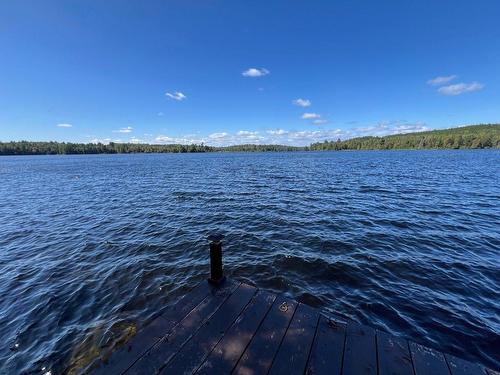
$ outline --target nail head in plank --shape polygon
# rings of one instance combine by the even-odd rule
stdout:
[[[125,374],[151,374],[159,372],[164,366],[177,352],[198,330],[217,310],[239,285],[239,283],[229,282],[223,286],[212,290],[208,296],[187,315],[179,324],[174,327],[170,333],[161,340],[134,364]]]
[[[456,357],[445,353],[445,357],[449,368],[452,375],[485,375],[484,369],[479,365]]]
[[[299,375],[304,373],[318,323],[319,315],[317,310],[304,304],[299,304],[294,315],[271,367],[269,374],[275,375],[282,374],[291,375],[295,374]]]
[[[443,354],[435,350],[410,341],[409,345],[415,372],[416,375],[446,375],[450,373]]]
[[[393,336],[384,332],[377,331],[376,340],[377,338],[378,365],[379,371],[379,375],[413,375],[413,368],[407,340],[402,338]]]
[[[323,375],[340,374],[341,372],[344,349],[346,330],[346,324],[335,321],[321,314],[319,321],[317,330],[306,371],[307,375]]]
[[[271,366],[274,357],[285,334],[296,308],[297,303],[283,297],[278,297],[273,304],[270,310],[234,369],[233,374],[245,375],[250,374],[266,374]]]
[[[183,346],[162,371],[161,374],[174,374],[178,375],[185,374],[192,374],[199,367],[227,330],[237,318],[252,299],[258,289],[246,284],[241,284],[237,290],[230,296],[218,310],[187,343]]]
[[[344,355],[343,370],[343,374],[348,375],[373,374],[377,374],[377,367],[375,330],[369,327],[355,323],[348,323],[346,331],[346,339]]]
[[[131,340],[122,347],[115,351],[107,361],[102,362],[98,368],[94,371],[94,375],[106,375],[121,374],[131,366],[143,355],[163,337],[168,334],[175,325],[181,320],[207,296],[211,289],[211,287],[206,281],[202,281],[192,290],[181,298],[172,306],[137,333]]]
[[[265,317],[277,296],[265,291],[258,291],[254,298],[217,345],[196,373],[199,375],[222,374],[229,374],[234,367],[254,335],[260,324]]]

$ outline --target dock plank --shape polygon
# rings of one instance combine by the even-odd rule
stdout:
[[[274,357],[285,334],[297,306],[296,302],[283,297],[278,297],[275,301],[266,317],[259,328],[234,369],[233,374],[245,375],[258,374],[266,374],[270,368]]]
[[[377,338],[377,345],[378,363],[379,375],[413,375],[413,367],[408,343],[405,339],[393,336],[387,333],[381,331],[377,331],[376,340]]]
[[[212,288],[206,281],[202,281],[192,290],[181,298],[172,306],[137,333],[131,340],[122,347],[115,351],[109,359],[101,362],[99,367],[94,370],[95,375],[121,374],[131,366],[162,338],[170,332],[172,328],[203,300],[207,297]]]
[[[306,371],[306,375],[324,375],[341,374],[346,332],[346,324],[335,321],[322,315],[319,320],[318,326]]]
[[[486,375],[484,368],[479,365],[456,357],[445,353],[445,358],[448,365],[450,371],[452,375]]]
[[[276,298],[276,296],[268,292],[263,291],[259,291],[256,295],[253,300],[243,312],[217,345],[210,354],[201,367],[197,370],[196,374],[200,375],[221,374],[229,374],[233,369],[271,307]]]
[[[218,309],[240,284],[236,282],[228,282],[227,284],[217,289],[212,290],[211,293],[182,320],[172,330],[168,335],[163,338],[125,372],[127,375],[138,374],[154,374],[159,372],[163,367],[175,354],[198,330]]]
[[[499,373],[470,362],[353,322],[336,322],[328,313],[271,293],[227,279],[219,288],[204,281],[172,306],[160,313],[124,346],[120,348],[107,360],[102,359],[94,373],[98,375],[179,374],[229,374],[248,375],[269,374],[289,374],[404,375],[500,375]]]
[[[227,330],[242,312],[255,294],[257,290],[256,288],[246,284],[241,284],[237,290],[231,295],[221,307],[186,344],[182,348],[162,370],[160,374],[174,374],[178,375],[185,374],[192,374],[202,363],[208,355],[217,344]]]
[[[376,334],[375,330],[369,327],[355,323],[347,324],[346,339],[344,354],[343,371],[342,373],[346,375],[377,374],[376,340]]]
[[[269,374],[276,375],[294,374],[299,375],[304,373],[315,334],[319,318],[319,314],[317,310],[305,304],[299,304],[297,308],[283,340],[270,369]]]
[[[435,350],[421,345],[413,342],[409,343],[413,363],[415,372],[416,375],[446,375],[450,374],[450,372],[443,354]]]

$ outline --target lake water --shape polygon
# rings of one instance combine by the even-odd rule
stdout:
[[[76,373],[89,367],[96,358],[132,334],[158,311],[208,276],[208,233],[224,233],[225,268],[227,275],[327,309],[339,315],[499,369],[500,356],[500,151],[451,151],[425,151],[184,154],[141,155],[26,156],[0,158],[0,373]]]

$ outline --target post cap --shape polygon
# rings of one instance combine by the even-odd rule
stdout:
[[[221,242],[224,238],[224,235],[223,235],[219,233],[212,233],[214,234],[210,234],[208,237],[209,242],[213,242],[217,243]]]

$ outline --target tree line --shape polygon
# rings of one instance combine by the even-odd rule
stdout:
[[[300,147],[277,145],[252,145],[254,144],[221,147],[215,147],[202,144],[192,144],[188,145],[180,144],[168,144],[164,145],[156,144],[144,144],[118,143],[110,142],[109,144],[95,143],[76,143],[54,142],[15,141],[17,142],[0,142],[0,155],[36,155],[81,154],[116,154],[139,153],[192,153],[215,152],[252,152],[275,151],[296,151],[305,149]]]
[[[307,147],[298,147],[283,145],[262,145],[248,144],[220,147],[209,146],[202,144],[185,145],[181,144],[168,144],[164,145],[154,144],[111,143],[107,144],[97,143],[36,142],[30,141],[0,142],[0,155],[45,155],[68,154],[110,154],[133,153],[188,153],[211,152],[271,152],[300,151],[341,150],[378,150],[401,149],[449,149],[472,148],[500,148],[500,124],[488,124],[422,132],[393,135],[381,137],[361,137],[344,140],[329,141],[314,143]]]
[[[403,134],[392,135],[381,137],[375,137],[371,136],[354,138],[346,140],[328,141],[310,144],[309,150],[379,150],[402,149],[458,149],[465,148],[470,149],[493,148],[500,148],[500,124],[488,124],[486,125],[477,125],[447,129]]]

